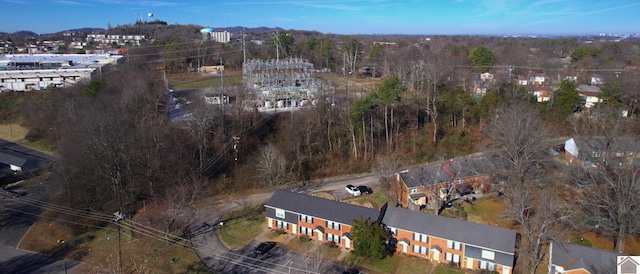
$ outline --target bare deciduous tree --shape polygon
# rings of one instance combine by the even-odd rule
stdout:
[[[287,173],[286,160],[284,156],[280,150],[273,144],[269,143],[261,149],[260,149],[259,153],[258,162],[256,167],[262,179],[269,185],[274,186],[282,182],[282,180],[286,177]]]
[[[553,187],[546,168],[551,164],[548,151],[550,147],[549,134],[533,108],[527,105],[513,104],[495,114],[487,131],[487,135],[489,143],[487,152],[496,169],[495,174],[496,187],[506,196],[506,210],[505,215],[513,220],[522,230],[523,239],[519,251],[526,260],[527,267],[534,273],[546,254],[545,247],[550,241],[561,240],[561,235],[556,226],[558,221],[566,217],[561,214],[561,206],[556,194],[552,192]]]

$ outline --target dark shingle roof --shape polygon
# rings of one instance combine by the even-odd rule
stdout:
[[[438,164],[433,164],[412,169],[401,172],[399,174],[409,188],[414,187],[438,184],[457,179],[462,179],[489,174],[491,170],[491,163],[486,157],[482,156],[468,159],[458,159]]]
[[[393,207],[388,207],[382,221],[385,225],[396,228],[425,234],[440,238],[451,240],[508,253],[515,253],[516,230],[512,230],[488,225],[484,225],[457,219],[414,211],[408,209]]]
[[[7,165],[12,165],[20,167],[23,170],[29,170],[38,168],[39,164],[39,159],[33,159],[34,157],[14,151],[6,149],[0,149],[0,163],[3,163]]]
[[[353,220],[356,220],[362,217],[366,219],[370,218],[371,220],[376,221],[379,215],[379,210],[340,202],[288,191],[278,189],[274,193],[266,205],[267,207],[271,207],[324,219],[334,221],[345,224],[352,224]]]
[[[558,266],[562,266],[565,271],[579,269],[585,269],[593,273],[600,273],[601,270],[615,268],[617,256],[625,255],[619,253],[598,249],[581,245],[566,243],[562,245],[555,243],[552,246],[551,256],[552,264]]]

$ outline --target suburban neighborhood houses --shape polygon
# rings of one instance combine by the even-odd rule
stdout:
[[[371,2],[312,0],[313,4],[284,1],[195,1],[133,1],[48,1],[46,5],[25,5],[19,1],[3,1],[6,16],[0,23],[0,76],[0,273],[61,273],[422,274],[640,274],[640,36],[632,30],[640,2],[629,0],[577,4],[564,0],[512,1],[375,1]],[[59,27],[94,21],[93,26],[44,34],[7,27],[15,21],[6,19],[28,10],[18,28],[65,13]],[[616,17],[630,34],[607,33],[574,35],[555,32],[564,24],[597,29],[603,15]],[[490,34],[438,33],[451,16]],[[551,30],[541,34],[508,34],[522,27],[522,23]],[[366,24],[373,33],[347,33],[348,28]],[[339,22],[338,33],[315,30]],[[415,30],[415,34],[393,33],[400,26]],[[88,18],[86,14],[96,15],[99,7],[105,18]],[[155,18],[170,13],[171,24]],[[288,29],[272,25],[277,17]],[[33,252],[51,260],[23,254]]]

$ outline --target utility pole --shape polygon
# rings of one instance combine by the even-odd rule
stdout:
[[[121,221],[125,218],[124,214],[119,211],[118,211],[113,214],[117,217],[113,221],[117,224],[118,234],[118,257],[119,269],[119,273],[123,273],[123,267],[121,255],[121,229],[120,221]]]
[[[512,65],[508,65],[507,68],[508,69],[509,83],[510,85],[512,82],[512,73],[513,67]]]
[[[245,39],[244,28],[243,26],[242,35],[242,41],[243,57],[243,64],[246,63],[246,46]]]

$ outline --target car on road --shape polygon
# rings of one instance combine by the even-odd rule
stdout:
[[[270,241],[266,242],[264,242],[260,244],[256,247],[255,252],[257,254],[265,254],[277,245],[275,244],[277,243]]]
[[[361,193],[357,186],[351,185],[350,184],[345,187],[345,188],[348,193],[354,196],[359,196]]]
[[[369,194],[373,193],[372,189],[371,188],[367,186],[362,185],[357,187],[361,194]]]

